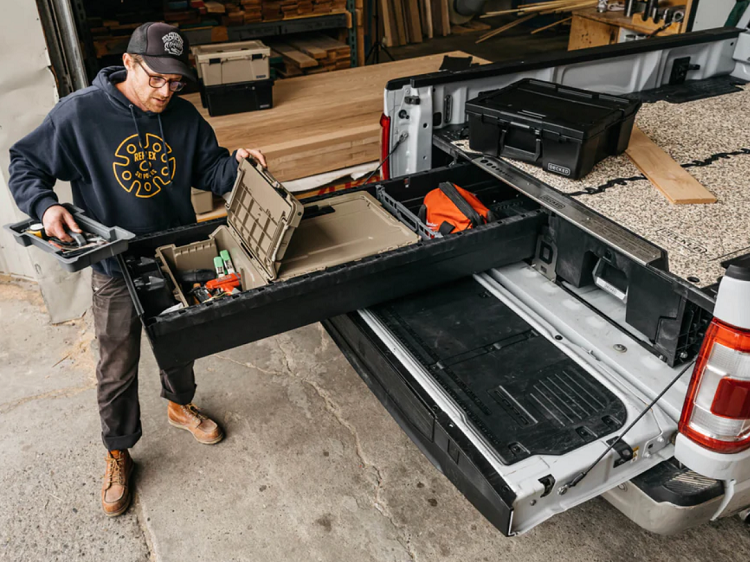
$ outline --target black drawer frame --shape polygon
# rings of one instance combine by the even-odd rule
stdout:
[[[203,239],[224,221],[220,220],[173,229],[137,238],[130,243],[128,251],[119,257],[125,279],[159,366],[167,368],[309,324],[402,296],[481,271],[532,258],[538,235],[548,216],[538,207],[521,213],[484,226],[445,237],[421,241],[413,245],[231,296],[223,299],[156,316],[143,308],[147,298],[137,277],[155,272],[139,272],[135,264],[140,257],[153,258],[157,247],[169,244],[183,244]],[[395,198],[412,204],[441,181],[453,181],[471,187],[472,182],[486,183],[492,179],[469,164],[461,164],[379,183]],[[307,201],[323,201],[338,194],[334,193]],[[358,188],[375,192],[376,184]],[[510,198],[519,196],[510,188],[506,188]],[[500,191],[507,187],[494,180]]]

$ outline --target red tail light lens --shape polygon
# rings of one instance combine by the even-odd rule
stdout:
[[[733,453],[750,447],[750,333],[728,325],[714,319],[708,329],[696,364],[688,391],[679,426],[680,432],[704,447],[723,453]]]
[[[387,159],[390,149],[391,119],[384,114],[382,114],[380,119],[381,133],[381,162],[383,162],[380,174],[382,179],[385,180],[390,179],[390,163]]]

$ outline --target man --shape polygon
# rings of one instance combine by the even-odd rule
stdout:
[[[196,218],[190,199],[190,186],[222,195],[232,189],[240,160],[252,156],[265,166],[261,152],[242,148],[233,155],[219,146],[212,128],[190,103],[173,95],[185,86],[185,79],[195,80],[188,62],[188,41],[176,28],[163,23],[145,23],[132,34],[123,66],[102,69],[92,85],[61,100],[37,129],[12,147],[9,187],[20,209],[43,223],[46,234],[70,242],[69,231],[81,232],[70,213],[59,202],[52,188],[57,179],[72,183],[74,203],[97,221],[141,234],[194,223]],[[104,444],[108,450],[101,499],[105,515],[114,516],[124,513],[132,499],[130,480],[133,464],[128,451],[141,437],[137,374],[140,351],[141,326],[116,260],[110,259],[92,266],[93,312],[100,354],[97,370],[97,394]],[[168,423],[191,432],[200,443],[215,444],[223,438],[223,430],[191,403],[196,391],[192,361],[160,373],[163,397],[168,400]]]

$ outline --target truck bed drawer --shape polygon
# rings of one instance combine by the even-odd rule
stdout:
[[[370,306],[477,272],[533,257],[538,233],[548,216],[535,205],[502,183],[470,165],[464,164],[379,183],[387,194],[409,210],[415,210],[425,195],[442,181],[452,181],[478,194],[487,204],[503,207],[500,220],[475,229],[428,240],[288,279],[277,280],[269,284],[220,299],[162,314],[164,299],[154,299],[153,286],[165,283],[159,263],[154,259],[157,248],[170,244],[183,245],[206,239],[223,221],[217,221],[175,229],[137,238],[120,258],[125,277],[159,366],[165,368],[354,310]],[[321,204],[336,193],[304,202]],[[376,185],[358,188],[375,196]]]

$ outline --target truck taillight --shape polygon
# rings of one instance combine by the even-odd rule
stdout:
[[[733,453],[750,447],[750,332],[714,319],[709,326],[690,383],[679,426],[680,432],[692,440],[707,448],[723,453]]]
[[[381,162],[382,162],[380,175],[382,180],[386,180],[390,179],[390,164],[387,159],[390,151],[390,135],[391,119],[384,114],[382,114],[380,119],[381,133]]]

